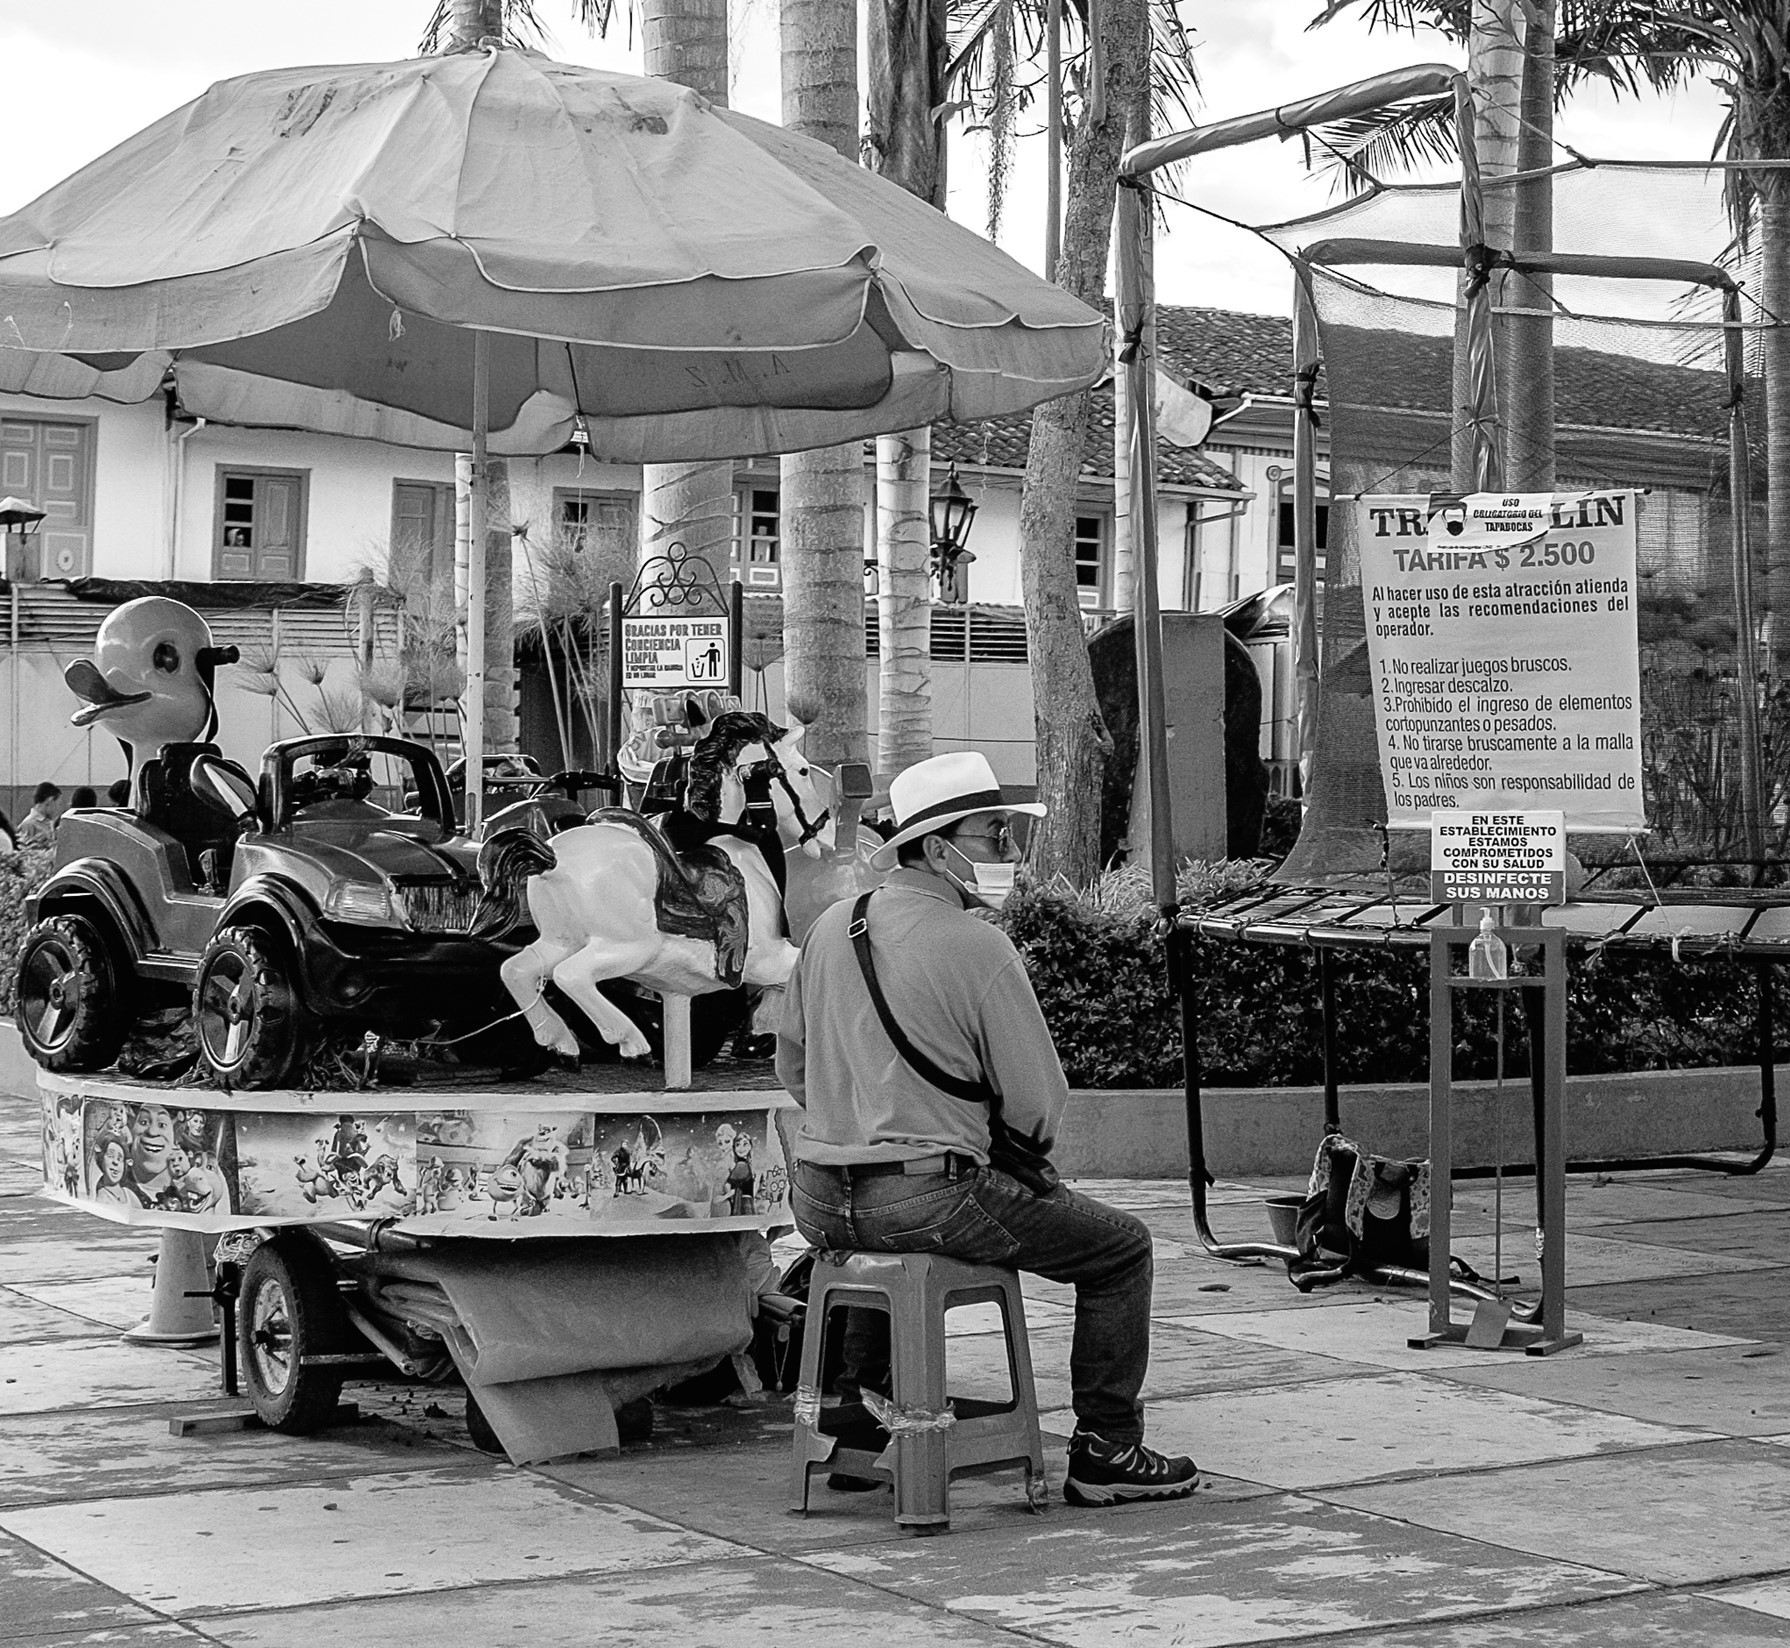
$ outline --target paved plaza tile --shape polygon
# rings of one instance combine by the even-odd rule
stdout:
[[[0,1415],[208,1399],[218,1391],[217,1360],[163,1347],[137,1346],[109,1338],[25,1343],[8,1346],[0,1376]]]
[[[1790,1267],[1781,1266],[1694,1277],[1656,1278],[1642,1282],[1593,1285],[1582,1283],[1576,1272],[1568,1270],[1568,1311],[1659,1323],[1705,1332],[1777,1342],[1790,1351]]]
[[[1706,1594],[1725,1604],[1760,1614],[1781,1623],[1782,1640],[1790,1641],[1790,1575],[1780,1575],[1768,1580],[1720,1588]]]
[[[19,1283],[12,1291],[85,1322],[88,1331],[125,1330],[145,1321],[153,1305],[153,1272],[145,1267],[142,1274],[132,1272],[76,1281]]]
[[[1631,1222],[1603,1227],[1602,1234],[1629,1242],[1706,1253],[1730,1262],[1743,1259],[1770,1265],[1782,1265],[1785,1255],[1785,1228],[1790,1209],[1737,1207],[1730,1204],[1730,1211],[1720,1215],[1695,1218]]]
[[[379,1470],[413,1471],[426,1463],[459,1461],[459,1451],[400,1425],[368,1421],[334,1427],[313,1437],[289,1437],[258,1429],[213,1432],[178,1438],[170,1433],[169,1410],[134,1408],[48,1413],[0,1418],[0,1508],[143,1494],[174,1493],[331,1477],[360,1476]],[[242,1410],[243,1401],[219,1401],[180,1407],[180,1412]]]
[[[1542,1463],[1480,1473],[1468,1485],[1441,1477],[1324,1490],[1326,1500],[1540,1556],[1572,1559],[1663,1585],[1698,1585],[1790,1570],[1790,1452],[1746,1440],[1719,1439],[1684,1447]]]
[[[1772,1259],[1753,1253],[1730,1253],[1627,1239],[1622,1233],[1631,1226],[1599,1226],[1592,1234],[1575,1230],[1568,1224],[1566,1271],[1572,1286],[1591,1286],[1647,1280],[1711,1276],[1736,1271],[1768,1269],[1782,1263],[1782,1252]],[[1531,1240],[1521,1231],[1515,1244],[1508,1229],[1503,1244],[1505,1272],[1518,1271],[1526,1288],[1539,1286],[1539,1268]],[[1494,1244],[1490,1235],[1456,1236],[1450,1243],[1453,1252],[1483,1274],[1491,1274],[1494,1267]],[[1698,1221],[1672,1222],[1694,1226]]]
[[[56,1281],[124,1276],[151,1277],[150,1263],[159,1249],[155,1233],[107,1224],[72,1211],[56,1210],[67,1223],[51,1233],[15,1240],[0,1234],[0,1285],[17,1286]]]
[[[125,1596],[0,1530],[0,1641],[57,1634],[67,1635],[151,1619],[155,1616]]]
[[[1268,1311],[1208,1314],[1165,1321],[1196,1325],[1207,1334],[1385,1369],[1420,1372],[1482,1367],[1500,1357],[1451,1343],[1413,1350],[1407,1341],[1428,1331],[1429,1311],[1426,1297],[1409,1294],[1380,1301],[1338,1302],[1336,1308],[1322,1312]],[[1688,1350],[1742,1346],[1746,1341],[1654,1324],[1574,1315],[1567,1325],[1585,1336],[1574,1352],[1575,1362],[1647,1351]],[[1456,1300],[1452,1308],[1455,1321],[1471,1321],[1472,1300]],[[1549,1359],[1521,1357],[1530,1366]]]
[[[1290,1496],[1241,1500],[1208,1500],[1100,1513],[1067,1513],[1025,1536],[983,1541],[863,1546],[806,1559],[834,1573],[1071,1648],[1105,1648],[1124,1642],[1175,1644],[1179,1648],[1289,1640],[1374,1626],[1579,1600],[1629,1590],[1634,1582],[1573,1564],[1550,1562]]]
[[[601,1500],[632,1507],[686,1527],[768,1552],[795,1553],[909,1539],[895,1524],[893,1496],[888,1488],[866,1493],[838,1493],[827,1488],[825,1470],[813,1472],[807,1516],[791,1514],[791,1452],[786,1437],[774,1445],[731,1449],[721,1455],[693,1450],[684,1457],[656,1458],[626,1449],[617,1457],[575,1459],[539,1467],[540,1474],[580,1489]],[[952,1535],[976,1541],[997,1531],[1029,1528],[1037,1519],[1026,1503],[1023,1469],[1015,1468],[956,1478],[949,1493]],[[1063,1474],[1063,1449],[1046,1441],[1046,1470],[1056,1504],[1046,1517],[1062,1510],[1058,1494]]]
[[[1311,1382],[1263,1391],[1171,1399],[1155,1403],[1148,1414],[1149,1440],[1161,1450],[1191,1454],[1201,1465],[1224,1475],[1286,1489],[1357,1483],[1413,1472],[1467,1473],[1539,1459],[1559,1459],[1603,1452],[1654,1449],[1701,1438],[1695,1432],[1506,1393],[1458,1386],[1416,1374],[1384,1373]],[[1060,1428],[1066,1416],[1052,1413],[1045,1422]]]
[[[1545,1358],[1483,1358],[1478,1362],[1437,1369],[1441,1376],[1455,1382],[1508,1390],[1647,1420],[1764,1439],[1790,1428],[1790,1363],[1742,1340],[1709,1348],[1588,1357],[1566,1354]]]
[[[1349,1637],[1348,1648],[1564,1648],[1757,1648],[1790,1642],[1790,1623],[1765,1617],[1733,1602],[1729,1597],[1650,1592],[1449,1623],[1432,1622]]]
[[[1149,1367],[1142,1397],[1154,1404],[1168,1397],[1287,1384],[1334,1377],[1352,1368],[1344,1357],[1310,1353],[1304,1348],[1256,1344],[1204,1330],[1210,1318],[1193,1316],[1180,1323],[1157,1320],[1152,1327]],[[997,1334],[948,1343],[948,1389],[954,1394],[993,1400],[1005,1399],[1009,1392],[1004,1344]],[[1028,1335],[1039,1406],[1045,1411],[1068,1408],[1071,1400],[1069,1364],[1072,1330],[1065,1325],[1034,1330]]]
[[[105,1337],[113,1333],[113,1329],[88,1317],[76,1315],[37,1298],[21,1289],[0,1287],[0,1346],[43,1340]]]
[[[456,1589],[492,1582],[643,1568],[746,1554],[743,1547],[694,1533],[639,1512],[598,1502],[535,1474],[477,1463],[460,1467],[365,1476],[318,1484],[278,1485],[83,1502],[0,1511],[0,1530],[28,1541],[138,1602],[183,1618],[226,1610],[297,1606],[371,1596]]]
[[[679,1648],[838,1648],[857,1639],[883,1648],[1019,1648],[1012,1634],[932,1606],[861,1586],[794,1561],[760,1558],[723,1563],[693,1563],[620,1575],[600,1575],[484,1589],[453,1599],[452,1635],[445,1633],[439,1598],[398,1597],[312,1609],[218,1617],[205,1621],[208,1636],[232,1648],[308,1648],[332,1638],[355,1648],[414,1648],[423,1643],[487,1644],[517,1642],[531,1648],[635,1648],[646,1642],[676,1643]]]

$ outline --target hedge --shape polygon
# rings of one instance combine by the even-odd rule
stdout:
[[[1165,950],[1146,880],[1135,870],[1120,870],[1083,894],[1062,886],[1023,888],[1011,898],[1000,920],[1023,954],[1072,1086],[1090,1088],[1178,1086],[1181,1082],[1179,1008],[1168,989]],[[1591,961],[1574,952],[1568,998],[1568,1069],[1575,1074],[1748,1063],[1755,1059],[1756,974],[1746,964],[1700,957],[1677,963],[1664,956],[1604,953]],[[1202,1080],[1214,1085],[1259,1086],[1312,1085],[1322,1080],[1320,1008],[1315,954],[1302,947],[1200,939],[1193,947]],[[1338,1080],[1351,1083],[1423,1082],[1429,1078],[1428,950],[1335,950]],[[1496,1068],[1496,1001],[1472,994],[1457,999],[1454,1072],[1460,1078],[1491,1077]],[[1178,890],[1183,907],[1199,907],[1243,891],[1260,880],[1260,864],[1189,866]],[[1512,1003],[1505,1022],[1505,1073],[1527,1073],[1527,1049],[1520,1010]]]
[[[1179,1008],[1168,989],[1165,954],[1146,878],[1138,870],[1119,870],[1085,893],[1058,886],[1020,888],[1000,920],[1023,954],[1072,1086],[1088,1088],[1161,1087],[1181,1084]],[[1680,1068],[1752,1062],[1757,983],[1752,967],[1730,961],[1606,954],[1590,962],[1575,954],[1568,998],[1568,1067],[1574,1073]],[[1214,1085],[1257,1086],[1310,1085],[1321,1081],[1321,1031],[1315,958],[1302,947],[1201,940],[1194,945],[1202,1079]],[[1338,1077],[1345,1082],[1422,1082],[1428,1075],[1427,951],[1334,951],[1338,1012]],[[0,1015],[11,1018],[26,898],[48,875],[53,856],[48,849],[0,857]],[[1455,1069],[1462,1078],[1491,1076],[1495,1067],[1495,1003],[1471,994],[1457,1004]],[[1188,866],[1178,889],[1184,907],[1197,908],[1243,891],[1260,881],[1261,862]],[[1506,1022],[1506,1074],[1527,1070],[1521,1014],[1512,1010]]]
[[[22,850],[0,857],[0,1017],[10,1019],[14,1011],[18,960],[27,928],[26,900],[48,876],[54,861],[54,850],[49,847]]]

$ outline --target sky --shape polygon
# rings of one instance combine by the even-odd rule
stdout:
[[[11,6],[0,17],[0,56],[8,81],[0,103],[0,213],[12,212],[67,174],[221,79],[270,67],[392,59],[414,54],[429,0],[306,0],[298,6],[263,0],[181,0],[177,6],[147,6],[140,0],[62,0],[55,5]],[[1397,67],[1460,59],[1441,37],[1375,34],[1350,15],[1308,33],[1321,0],[1181,0],[1181,20],[1196,35],[1203,123],[1255,111]],[[1288,313],[1292,291],[1285,261],[1253,236],[1173,205],[1156,256],[1160,300],[1265,313]],[[1668,100],[1582,95],[1562,115],[1557,134],[1582,152],[1610,157],[1700,159],[1709,155],[1721,112],[1715,92],[1702,87]],[[1191,162],[1180,177],[1179,191],[1211,212],[1249,222],[1277,221],[1321,209],[1334,198],[1329,180],[1306,172],[1299,144],[1258,144]],[[779,118],[774,0],[734,0],[734,106],[768,120]],[[553,31],[551,54],[565,60],[639,73],[639,46],[622,15],[608,40],[594,39],[573,23],[570,0],[537,0],[537,10]],[[1041,138],[1026,140],[1000,244],[1034,269],[1043,263]],[[980,229],[986,224],[978,137],[953,138],[951,215]]]

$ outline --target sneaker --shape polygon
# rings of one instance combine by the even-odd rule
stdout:
[[[1073,1506],[1094,1507],[1133,1502],[1177,1499],[1191,1495],[1200,1483],[1196,1463],[1186,1456],[1168,1457],[1137,1442],[1117,1442],[1079,1431],[1071,1440],[1068,1458],[1068,1472],[1063,1489],[1064,1499]]]

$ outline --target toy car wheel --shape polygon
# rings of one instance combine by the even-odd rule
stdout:
[[[335,1413],[344,1379],[339,1366],[307,1366],[304,1358],[339,1353],[349,1337],[349,1326],[334,1284],[331,1263],[311,1239],[276,1238],[257,1247],[243,1270],[237,1312],[239,1355],[245,1384],[257,1415],[266,1427],[289,1434],[309,1434],[324,1425]]]
[[[299,999],[284,950],[266,932],[239,925],[216,932],[201,956],[194,992],[194,1022],[203,1059],[220,1080],[230,1087],[261,1089],[282,1086],[311,1049],[315,1025]]]
[[[123,1000],[128,972],[97,925],[79,914],[45,918],[31,930],[22,949],[18,975],[16,1020],[23,1042],[37,1063],[50,1070],[86,1072],[101,1070],[115,1062],[132,1020]]]

